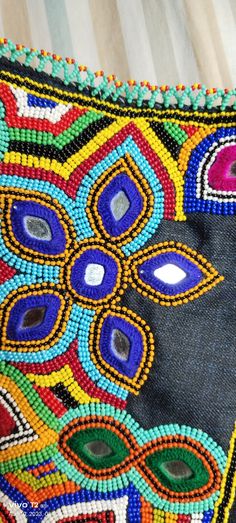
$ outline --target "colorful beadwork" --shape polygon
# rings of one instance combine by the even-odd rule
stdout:
[[[183,144],[182,150],[179,157],[179,166],[185,178],[185,212],[204,212],[216,214],[234,215],[236,210],[236,182],[234,173],[236,157],[236,131],[235,127],[220,127],[219,129],[215,128],[207,130],[199,130]]]
[[[113,382],[136,394],[147,378],[154,356],[154,340],[150,329],[140,317],[124,307],[113,307],[104,313],[101,309],[95,315],[91,330],[89,345],[92,359],[101,373],[108,377]],[[123,356],[125,351],[124,342],[128,348],[127,358]]]
[[[0,40],[0,253],[0,418],[0,471],[1,475],[0,520],[4,522],[36,523],[227,523],[235,485],[235,434],[232,439],[228,458],[220,445],[200,429],[174,422],[144,429],[129,412],[129,398],[143,393],[154,361],[159,358],[159,332],[163,327],[163,318],[154,330],[142,304],[154,302],[158,308],[181,306],[194,314],[191,302],[216,291],[224,277],[198,247],[181,243],[173,238],[160,239],[162,224],[190,220],[192,213],[235,215],[236,134],[235,105],[229,106],[235,91],[207,90],[199,85],[172,88],[152,86],[147,82],[140,84],[131,81],[124,84],[100,72],[93,74],[73,60],[18,46],[7,40]],[[141,306],[137,314],[126,300],[132,292]],[[26,67],[15,70],[10,64],[24,56]],[[220,95],[221,102],[220,114],[212,108]],[[38,60],[35,74],[29,66],[33,58]],[[53,74],[45,75],[43,71],[50,62]],[[62,71],[64,84],[55,78]],[[201,97],[205,97],[205,107],[201,109]],[[158,373],[150,379],[159,380]]]
[[[134,254],[130,259],[130,269],[131,275],[130,280],[133,287],[144,296],[149,298],[156,302],[166,306],[174,305],[174,306],[189,302],[197,298],[214,286],[223,279],[204,257],[183,244],[170,241],[151,246]],[[172,278],[169,283],[157,270],[168,266],[169,276],[172,274]],[[177,268],[181,271],[174,280],[173,269]]]

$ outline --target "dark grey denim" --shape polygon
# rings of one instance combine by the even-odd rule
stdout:
[[[155,335],[156,349],[154,362],[149,375],[138,397],[129,395],[128,410],[143,427],[150,428],[154,425],[176,423],[189,425],[207,432],[227,453],[230,439],[234,427],[236,408],[236,362],[235,339],[235,254],[236,236],[235,221],[233,217],[199,214],[188,215],[187,222],[179,222],[163,221],[149,245],[169,239],[179,241],[196,250],[207,258],[225,279],[197,300],[178,307],[168,308],[153,303],[140,297],[135,291],[129,291],[123,299],[123,303],[138,313],[147,321]],[[236,507],[231,513],[230,523],[236,523]]]
[[[234,276],[236,231],[233,217],[221,217],[199,214],[188,216],[187,222],[179,222],[163,221],[150,244],[168,240],[181,241],[205,256],[226,279],[201,297],[184,305],[176,307],[163,307],[141,297],[134,291],[129,290],[122,302],[141,315],[147,322],[155,335],[156,346],[155,359],[148,378],[138,397],[129,395],[128,410],[145,428],[158,424],[171,423],[188,424],[206,431],[227,452],[230,437],[233,429],[236,409],[236,369],[235,346],[235,291]]]

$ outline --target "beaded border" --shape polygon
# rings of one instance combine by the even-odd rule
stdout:
[[[113,244],[106,242],[102,239],[92,237],[75,244],[73,249],[66,256],[67,263],[65,263],[60,275],[61,286],[70,294],[79,305],[88,309],[93,309],[100,305],[104,306],[105,308],[109,306],[110,302],[119,301],[127,286],[127,275],[126,277],[127,269],[127,264],[125,256],[121,250]],[[115,285],[110,293],[104,297],[99,299],[93,299],[81,295],[71,286],[71,269],[73,266],[73,262],[89,249],[99,249],[99,250],[113,259],[117,266],[118,271]]]
[[[103,71],[91,72],[85,65],[79,65],[75,59],[71,58],[67,58],[63,59],[60,55],[52,54],[44,50],[31,49],[19,44],[14,44],[10,39],[0,38],[0,56],[7,57],[12,63],[21,60],[25,66],[31,66],[33,61],[37,63],[35,69],[39,72],[47,71],[48,65],[51,66],[51,76],[55,78],[61,76],[65,85],[76,83],[79,91],[90,88],[93,96],[99,96],[104,100],[108,98],[114,101],[118,101],[121,97],[125,98],[126,104],[130,104],[134,103],[138,107],[142,107],[146,101],[148,108],[152,108],[158,103],[162,103],[165,109],[173,105],[173,99],[179,108],[183,108],[189,100],[194,110],[202,106],[202,101],[207,109],[212,108],[216,102],[220,102],[219,107],[223,110],[227,107],[231,107],[236,108],[236,99],[232,105],[232,102],[236,96],[236,88],[232,89],[208,88],[202,84],[196,83],[191,86],[185,86],[179,83],[176,87],[165,85],[159,86],[151,84],[147,81],[136,82],[135,80],[129,80],[126,82],[119,81],[114,74],[106,76]]]
[[[66,468],[68,477],[79,483],[83,487],[93,491],[103,492],[104,488],[104,480],[108,492],[124,487],[129,479],[146,499],[156,507],[179,514],[182,510],[184,514],[198,512],[212,508],[219,495],[219,476],[214,478],[215,489],[213,493],[211,492],[207,498],[194,500],[189,503],[181,501],[181,494],[177,502],[167,496],[161,494],[156,486],[151,487],[146,477],[146,466],[141,464],[143,463],[145,451],[148,455],[149,450],[154,448],[156,443],[165,444],[165,437],[170,442],[175,442],[176,447],[176,441],[181,441],[180,446],[193,442],[194,449],[194,442],[204,447],[206,459],[210,458],[215,463],[221,477],[225,469],[226,457],[222,449],[205,433],[200,430],[185,426],[180,426],[176,424],[166,425],[162,425],[145,431],[126,411],[122,411],[115,409],[109,405],[96,403],[92,405],[84,405],[76,409],[71,409],[60,419],[61,429],[59,440],[69,423],[80,419],[83,428],[86,419],[93,424],[98,420],[100,429],[102,426],[102,420],[108,417],[115,428],[125,425],[125,430],[130,432],[135,440],[135,445],[131,449],[131,463],[127,464],[129,470],[128,473],[121,471],[120,465],[117,465],[116,476],[114,478],[114,469],[110,470],[108,479],[103,479],[106,474],[105,470],[97,479],[90,479],[87,475],[82,473],[77,467],[65,460],[58,445],[58,454],[54,454],[53,458],[59,469],[64,470]],[[192,491],[193,498],[195,498],[196,491]],[[101,422],[97,419],[101,417]],[[111,471],[113,474],[111,478]]]
[[[30,463],[34,463],[40,460],[47,459],[49,451],[53,454],[56,450],[56,444],[58,440],[58,435],[57,431],[59,426],[59,421],[56,417],[41,400],[29,381],[19,370],[4,362],[0,363],[1,384],[8,392],[34,431],[38,438],[32,441],[24,442],[16,447],[1,450],[1,455],[4,454],[4,458],[0,464],[1,474],[27,467]],[[32,415],[29,422],[29,411]]]
[[[13,61],[17,60],[17,58],[15,58],[15,60],[12,60]],[[234,104],[233,108],[235,108],[235,104]],[[225,515],[226,518],[227,514]],[[1,53],[1,50],[0,50],[0,53]],[[97,78],[99,75],[97,75]],[[184,89],[182,89],[182,92]],[[165,93],[166,91],[163,91]],[[32,49],[31,51],[33,51]],[[182,87],[184,87],[183,85]],[[209,108],[208,106],[207,108]],[[53,75],[56,76],[56,75]],[[166,87],[166,86],[163,86]],[[181,88],[180,91],[181,91]],[[137,106],[138,106],[138,103]],[[131,85],[130,86],[131,87]],[[9,41],[8,41],[9,42]],[[25,48],[24,49],[25,49]],[[54,59],[54,58],[53,58]],[[69,59],[68,60],[69,60]],[[82,67],[82,66],[81,66]],[[168,90],[167,90],[168,91]],[[225,91],[226,91],[226,90]],[[182,93],[181,93],[182,94]],[[216,98],[215,99],[216,99]],[[132,100],[133,101],[133,100]],[[217,521],[218,521],[218,520]]]
[[[235,111],[230,106],[228,112],[222,112],[210,110],[202,112],[200,107],[199,110],[186,106],[182,109],[178,109],[175,105],[168,108],[158,108],[159,106],[152,108],[128,106],[123,103],[122,105],[114,104],[106,100],[104,101],[98,98],[79,93],[69,91],[50,85],[50,76],[48,76],[48,83],[40,82],[33,80],[29,77],[23,77],[18,74],[14,74],[6,70],[0,70],[0,80],[3,85],[18,87],[27,92],[36,96],[42,96],[46,99],[54,101],[57,103],[63,102],[65,104],[73,103],[74,107],[82,108],[86,108],[105,115],[114,119],[114,112],[123,118],[131,118],[144,119],[148,121],[165,122],[167,117],[170,123],[185,125],[189,123],[194,127],[204,127],[211,125],[218,127],[233,127],[235,119]],[[34,69],[30,69],[30,74],[35,73]],[[197,122],[192,118],[197,116]]]

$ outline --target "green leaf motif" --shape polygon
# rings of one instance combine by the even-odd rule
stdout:
[[[102,428],[97,429],[90,428],[74,433],[67,441],[67,446],[87,465],[98,470],[109,468],[121,463],[129,454],[129,451],[123,441],[111,430]]]

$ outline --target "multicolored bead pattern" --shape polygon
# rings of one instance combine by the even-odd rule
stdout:
[[[162,220],[185,221],[192,211],[226,215],[234,214],[236,148],[235,113],[233,109],[222,110],[220,117],[215,112],[158,107],[135,107],[126,103],[116,105],[84,90],[81,94],[31,79],[29,67],[27,76],[13,73],[3,67],[0,73],[0,197],[1,219],[0,246],[0,316],[1,332],[0,373],[0,409],[1,475],[0,519],[5,522],[40,522],[126,523],[226,523],[232,500],[234,442],[227,459],[223,449],[208,435],[197,428],[177,424],[161,425],[145,431],[126,410],[128,394],[138,395],[148,377],[154,358],[158,358],[158,347],[150,327],[140,315],[124,306],[122,299],[132,288],[140,300],[153,301],[159,307],[183,307],[214,289],[225,278],[201,253],[173,239],[152,244]],[[1,55],[11,48],[14,61],[23,50],[6,41],[1,48]],[[41,53],[41,70],[47,56]],[[34,54],[26,52],[29,64]]]
[[[156,103],[161,102],[166,109],[173,105],[173,100],[177,107],[182,109],[184,105],[190,103],[194,110],[203,106],[210,110],[218,103],[224,111],[231,105],[235,110],[236,106],[235,98],[236,88],[232,89],[208,88],[200,83],[196,83],[190,86],[179,84],[175,87],[166,85],[159,86],[150,84],[150,82],[146,80],[139,82],[132,79],[125,82],[121,81],[113,74],[106,76],[104,71],[100,70],[94,73],[89,70],[87,66],[79,64],[74,58],[68,57],[64,59],[62,56],[34,48],[28,48],[21,44],[14,44],[10,39],[4,38],[0,38],[0,57],[5,57],[9,59],[13,62],[20,61],[27,66],[33,66],[39,72],[50,70],[52,77],[60,77],[66,86],[75,83],[81,91],[92,87],[94,96],[99,96],[102,100],[110,99],[116,102],[122,97],[126,97],[127,105],[134,103],[140,108],[148,98],[148,107],[153,109]],[[181,140],[181,131],[178,136]]]

